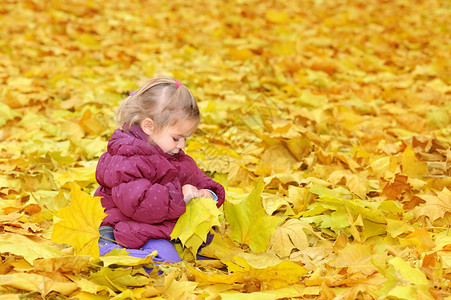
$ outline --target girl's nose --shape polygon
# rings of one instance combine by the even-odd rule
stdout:
[[[183,149],[185,147],[185,143],[186,144],[184,139],[181,139],[177,144],[177,148],[179,149]]]

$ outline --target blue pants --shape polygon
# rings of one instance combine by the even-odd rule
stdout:
[[[158,250],[158,254],[153,258],[154,261],[159,262],[169,262],[173,263],[180,262],[181,259],[174,245],[170,240],[164,239],[150,239],[147,243],[142,246],[141,249],[127,249],[130,256],[141,258],[145,258],[153,252]],[[103,226],[99,229],[101,236],[98,243],[99,247],[100,255],[102,256],[114,249],[125,249],[125,247],[117,244],[114,237],[113,228],[108,226]]]

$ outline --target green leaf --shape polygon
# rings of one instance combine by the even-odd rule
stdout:
[[[384,287],[377,293],[382,297],[387,297],[399,299],[433,299],[428,289],[429,289],[430,283],[423,272],[419,269],[411,266],[408,262],[399,257],[394,257],[388,261],[388,267],[385,271],[381,270],[384,274],[387,280],[384,284]]]
[[[272,216],[267,215],[261,203],[261,194],[263,190],[263,182],[259,181],[256,188],[250,193],[246,199],[237,204],[231,204],[230,202],[226,202],[224,206],[225,216],[231,227],[231,238],[236,241],[242,244],[246,244],[256,253],[264,251],[269,243],[269,238],[276,228],[284,219],[280,217]]]
[[[20,116],[20,114],[13,110],[7,105],[3,103],[0,102],[0,126],[1,126],[5,125],[7,121],[19,116]]]
[[[332,224],[331,229],[335,231],[336,232],[340,232],[340,230],[349,227],[350,225],[347,213],[344,207],[337,207],[337,209],[335,212],[331,213],[331,220]]]
[[[436,108],[431,110],[426,113],[426,118],[428,122],[428,125],[433,128],[444,128],[448,126],[450,124],[451,120],[449,114],[449,113],[446,108]]]
[[[373,222],[378,223],[386,223],[386,218],[384,214],[376,209],[377,205],[369,201],[358,199],[348,199],[345,197],[351,197],[350,192],[340,187],[332,190],[321,186],[314,186],[310,188],[310,192],[318,195],[318,199],[315,200],[324,204],[326,203],[330,205],[336,205],[335,211],[339,208],[346,207],[354,214],[360,214],[364,218]]]

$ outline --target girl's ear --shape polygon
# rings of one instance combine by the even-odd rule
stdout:
[[[154,121],[148,117],[141,122],[141,127],[144,132],[145,133],[150,136],[154,131]]]

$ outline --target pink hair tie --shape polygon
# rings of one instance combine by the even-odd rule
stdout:
[[[130,93],[130,97],[131,96],[135,95],[135,92],[131,92],[133,93]]]
[[[175,86],[178,88],[181,84],[179,81],[175,81]]]

